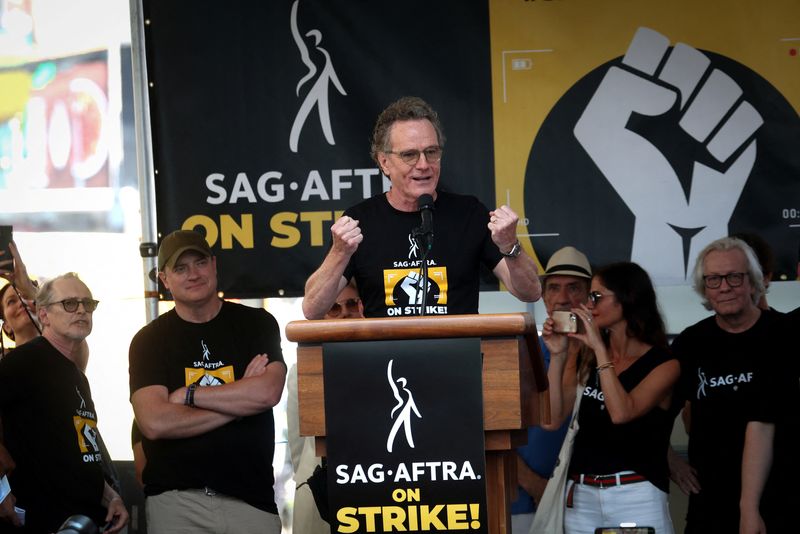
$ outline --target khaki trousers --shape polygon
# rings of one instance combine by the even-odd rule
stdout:
[[[260,510],[238,499],[209,491],[193,490],[174,490],[146,498],[147,529],[149,534],[281,534],[281,521],[277,515]]]

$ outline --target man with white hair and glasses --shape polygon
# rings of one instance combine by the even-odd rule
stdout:
[[[689,435],[689,462],[696,475],[699,490],[690,494],[686,533],[731,533],[740,532],[764,532],[764,520],[769,526],[770,520],[763,511],[770,498],[762,496],[770,469],[771,439],[780,411],[766,392],[780,388],[780,376],[796,375],[795,364],[783,357],[789,345],[783,326],[785,319],[780,313],[759,309],[758,303],[765,290],[760,266],[753,250],[743,240],[727,237],[712,242],[699,254],[694,271],[694,288],[703,299],[703,305],[715,314],[682,331],[671,346],[682,364],[680,384],[675,396],[685,401],[687,431]],[[797,391],[798,384],[795,376],[793,388]]]
[[[0,532],[17,532],[24,516],[25,532],[55,532],[70,515],[81,514],[89,517],[100,527],[107,525],[105,532],[118,532],[127,524],[128,514],[121,498],[105,480],[102,464],[104,458],[97,431],[98,420],[88,381],[78,365],[84,340],[91,333],[93,313],[98,305],[87,286],[73,273],[66,273],[43,284],[37,295],[37,313],[43,329],[42,335],[17,348],[0,362],[0,409],[3,419],[3,440],[16,466],[10,473],[0,473],[0,519]]]

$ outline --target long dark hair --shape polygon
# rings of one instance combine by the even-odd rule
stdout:
[[[657,302],[655,290],[648,274],[641,266],[632,262],[617,262],[602,267],[594,271],[594,276],[609,290],[614,293],[615,297],[622,307],[622,314],[627,323],[627,329],[626,334],[630,337],[659,348],[667,349],[668,345],[665,327]],[[585,377],[590,366],[596,365],[596,357],[592,354],[582,354],[581,375]],[[608,334],[603,332],[604,341],[608,344]]]
[[[655,291],[650,278],[646,271],[636,263],[630,262],[618,262],[597,269],[594,274],[606,288],[613,292],[617,300],[622,306],[623,317],[627,323],[627,335],[645,343],[661,348],[667,348],[668,344],[664,323],[658,305]]]

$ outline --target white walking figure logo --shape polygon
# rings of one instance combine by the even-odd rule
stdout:
[[[315,105],[317,106],[320,122],[325,138],[330,145],[336,145],[331,126],[328,99],[329,84],[333,84],[340,94],[348,96],[340,82],[332,65],[330,55],[325,49],[319,46],[323,36],[317,28],[308,31],[305,36],[314,38],[314,46],[324,57],[324,63],[319,74],[305,98],[298,112],[291,129],[289,141],[291,151],[297,153],[300,133],[308,117]],[[299,50],[302,62],[308,67],[308,73],[297,83],[296,94],[300,97],[300,88],[317,74],[318,69],[311,59],[308,48],[299,30],[297,22],[297,13],[299,0],[295,0],[292,6],[290,23],[292,35]]]
[[[700,367],[698,371],[699,384],[697,394],[697,398],[700,399],[701,393],[704,398],[706,395],[705,387],[707,383],[707,380],[704,373]]]
[[[201,344],[203,353],[203,360],[205,361],[209,361],[210,354],[210,350],[203,340],[201,340]]]
[[[79,409],[83,409],[87,407],[85,401],[78,388],[78,386],[75,386],[75,389],[78,396],[80,400],[80,405]]]
[[[389,434],[387,441],[387,452],[392,453],[395,437],[403,425],[407,442],[411,448],[415,447],[411,430],[411,417],[412,411],[417,417],[422,418],[422,417],[414,401],[413,396],[409,389],[406,387],[407,381],[403,376],[395,380],[392,375],[393,360],[390,360],[387,369],[387,377],[394,396],[397,400],[397,404],[392,410],[390,417],[393,418],[398,409],[401,409]],[[407,399],[404,400],[396,384],[398,384],[407,395]]]
[[[419,249],[419,247],[416,239],[413,238],[412,234],[408,234],[408,238],[410,246],[408,257],[409,259],[417,257],[417,253]]]

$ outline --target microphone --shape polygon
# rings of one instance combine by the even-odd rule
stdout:
[[[421,262],[421,276],[418,287],[418,291],[421,292],[420,299],[420,316],[425,316],[427,307],[428,287],[429,283],[428,276],[428,272],[427,257],[432,247],[433,241],[433,216],[434,204],[433,197],[429,194],[423,194],[418,197],[417,204],[421,217],[421,226],[414,230],[414,236],[418,244],[422,251]]]
[[[423,194],[418,197],[417,202],[418,209],[421,215],[421,225],[419,231],[420,235],[433,235],[433,219],[434,201],[432,196],[428,194]]]

